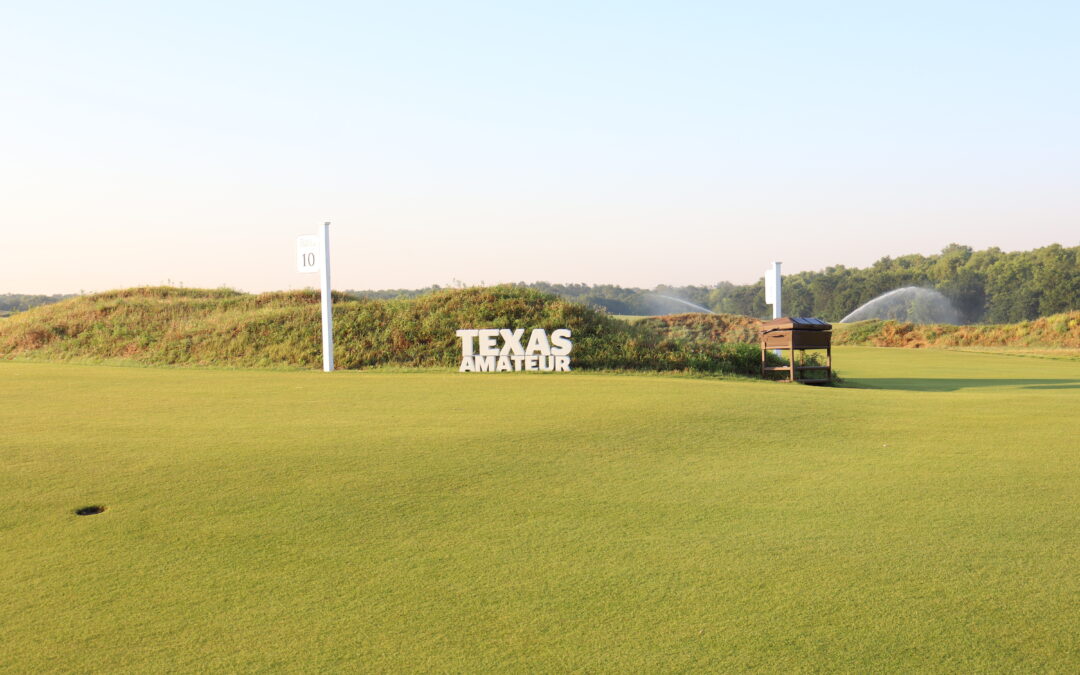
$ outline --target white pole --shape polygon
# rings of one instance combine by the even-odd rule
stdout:
[[[774,319],[782,318],[782,308],[781,304],[782,292],[781,261],[773,261],[771,270],[766,271],[767,277],[766,281],[767,291],[767,301],[771,301]],[[774,354],[778,357],[782,355],[782,350],[774,350]]]
[[[781,304],[782,298],[782,289],[781,262],[775,260],[772,265],[772,271],[774,288],[773,317],[774,319],[783,317]]]
[[[334,368],[333,338],[332,303],[330,267],[330,243],[329,232],[330,222],[325,222],[322,227],[322,248],[321,291],[322,343],[323,372],[332,372]]]

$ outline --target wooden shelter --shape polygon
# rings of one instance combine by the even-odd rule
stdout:
[[[816,318],[800,317],[783,317],[763,322],[760,330],[761,352],[761,374],[764,378],[767,371],[788,371],[788,381],[812,384],[823,384],[831,381],[831,324]],[[826,350],[826,365],[797,365],[795,352],[800,351],[804,353],[808,350]],[[766,366],[766,353],[770,350],[789,350],[789,366]],[[799,377],[805,371],[824,371],[824,377]]]

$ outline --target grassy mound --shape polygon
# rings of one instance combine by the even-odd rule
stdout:
[[[915,348],[924,347],[1025,347],[1080,348],[1080,310],[1013,324],[985,325],[962,325],[929,324],[925,325],[893,321],[871,320],[840,327],[834,331],[833,344]]]
[[[15,315],[0,325],[0,356],[49,359],[124,360],[153,365],[203,365],[253,367],[317,367],[320,362],[319,296],[312,290],[251,295],[225,289],[210,290],[149,287],[82,296]],[[460,343],[454,332],[460,328],[569,328],[573,331],[575,368],[756,373],[760,356],[755,345],[696,340],[662,333],[649,325],[629,325],[592,308],[537,291],[511,286],[494,287],[446,290],[413,299],[393,300],[358,299],[335,293],[335,358],[338,368],[351,369],[382,366],[451,367],[460,362]]]
[[[758,342],[761,320],[751,317],[733,314],[713,314],[687,313],[672,315],[649,317],[636,321],[640,325],[651,328],[670,338],[680,340],[756,343]]]
[[[871,320],[848,324],[834,324],[833,343],[837,345],[852,345],[917,348],[995,347],[1080,348],[1080,310],[1013,324],[976,325],[919,324],[889,320]],[[757,343],[761,320],[755,318],[728,314],[680,314],[639,319],[636,324],[653,330],[668,338],[677,340]]]

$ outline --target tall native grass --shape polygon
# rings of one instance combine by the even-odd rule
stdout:
[[[839,327],[834,333],[833,344],[915,348],[926,347],[946,348],[965,347],[1019,347],[1080,348],[1080,310],[1012,324],[968,325],[925,324],[880,320],[870,320]]]
[[[761,361],[756,338],[760,320],[742,316],[686,314],[644,319],[631,324],[591,307],[516,285],[491,287],[443,290],[412,299],[375,300],[334,293],[336,361],[339,368],[352,369],[392,366],[417,367],[455,367],[460,360],[459,328],[570,328],[574,336],[574,368],[755,374]],[[185,289],[170,287],[145,287],[81,296],[15,314],[0,322],[0,357],[57,360],[124,361],[152,365],[188,365],[275,368],[316,368],[321,360],[319,294],[312,290],[248,294],[228,289]],[[973,346],[1080,347],[1080,311],[1015,324],[982,326],[919,325],[892,321],[869,321],[835,327],[833,343],[901,347],[969,347]],[[781,362],[769,353],[770,362]]]
[[[24,312],[5,320],[0,327],[0,356],[60,360],[121,360],[151,365],[195,365],[247,367],[317,367],[321,359],[319,295],[314,291],[290,291],[250,295],[227,289],[209,290],[147,287],[83,296]],[[761,355],[755,344],[722,342],[668,334],[651,325],[630,325],[593,308],[534,290],[511,286],[444,290],[414,299],[370,300],[334,293],[335,364],[340,368],[353,369],[385,366],[455,367],[461,359],[461,347],[455,331],[460,328],[572,329],[574,345],[573,362],[575,368],[755,374]]]
[[[920,324],[890,320],[871,320],[833,325],[833,344],[916,348],[999,347],[1080,348],[1080,310],[1012,324],[966,325]],[[756,318],[725,314],[682,314],[641,319],[636,324],[650,327],[667,337],[694,341],[755,342],[762,322]]]

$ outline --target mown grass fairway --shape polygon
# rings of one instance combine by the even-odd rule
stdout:
[[[259,372],[0,363],[0,495],[0,666],[10,671],[146,672],[208,670],[551,671],[771,670],[1077,672],[1080,657],[1080,362],[990,354],[850,348],[835,350],[841,389],[660,376]],[[105,504],[101,515],[77,517],[73,508]]]

